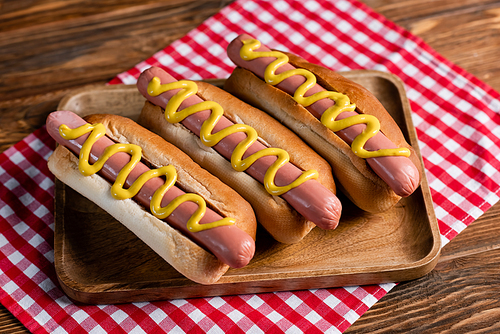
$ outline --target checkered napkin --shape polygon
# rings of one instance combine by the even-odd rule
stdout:
[[[184,37],[130,70],[117,76],[111,83],[134,83],[139,73],[151,65],[165,66],[175,77],[191,79],[223,78],[228,76],[234,66],[225,55],[225,48],[231,39],[243,32],[251,34],[270,47],[294,52],[311,61],[339,71],[354,69],[374,69],[394,73],[404,81],[410,103],[444,245],[498,201],[500,190],[500,146],[500,94],[442,57],[417,38],[356,1],[275,1],[241,0],[233,3]],[[393,284],[208,298],[186,299],[116,305],[78,305],[71,302],[59,289],[53,263],[53,179],[45,164],[54,144],[43,127],[0,155],[0,301],[30,330],[37,333],[52,332],[121,332],[140,333],[158,330],[177,332],[279,332],[338,333],[344,331],[392,288]]]

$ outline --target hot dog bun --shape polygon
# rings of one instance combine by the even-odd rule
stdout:
[[[217,282],[230,267],[220,261],[212,254],[196,244],[177,230],[171,227],[164,221],[157,218],[132,199],[117,200],[112,197],[110,192],[111,184],[99,175],[83,176],[78,169],[78,157],[60,144],[49,158],[48,167],[57,178],[95,203],[128,228],[178,271],[189,279],[201,284],[211,284]],[[127,118],[114,115],[91,115],[85,119],[90,123],[102,123],[106,128],[106,134],[112,139],[118,142],[135,144],[142,147],[143,157],[154,166],[165,166],[171,164],[176,168],[178,175],[177,183],[186,191],[196,193],[202,196],[210,207],[224,216],[235,218],[237,226],[255,239],[256,229],[256,221],[252,208],[243,198],[212,175],[200,167],[181,151],[174,146]]]
[[[311,146],[318,153],[330,163],[339,187],[357,206],[366,211],[374,213],[385,211],[395,205],[401,198],[367,165],[366,160],[355,155],[348,144],[326,127],[304,107],[296,102],[291,95],[271,85],[267,84],[253,73],[238,66],[226,81],[224,86],[225,90],[247,102],[267,112],[292,130]],[[417,168],[421,180],[422,170],[421,162],[412,147],[407,143],[401,130],[379,101],[367,89],[335,72],[318,65],[312,64],[293,54],[282,52],[290,58],[289,63],[298,68],[307,69],[315,75],[319,84],[326,89],[346,94],[357,107],[358,112],[373,115],[379,119],[381,126],[381,130],[395,145],[408,148],[411,152],[410,158]]]
[[[284,200],[278,196],[273,196],[267,193],[261,183],[245,173],[235,171],[227,160],[214,149],[204,146],[196,135],[179,123],[171,124],[165,120],[163,109],[146,101],[138,122],[147,128],[159,134],[183,150],[202,166],[238,192],[251,203],[256,213],[258,222],[278,241],[284,243],[294,243],[303,239],[315,225],[306,219],[296,211]],[[291,162],[303,170],[316,169],[319,173],[318,181],[335,193],[335,186],[329,164],[320,157],[308,146],[293,133],[271,117],[259,110],[252,107],[219,88],[207,83],[199,82],[197,95],[204,100],[217,102],[224,110],[224,115],[235,123],[244,123],[256,129],[263,141],[273,147],[278,147],[285,150],[289,153]]]

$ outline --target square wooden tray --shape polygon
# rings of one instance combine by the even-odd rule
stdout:
[[[406,281],[423,276],[434,268],[440,253],[440,236],[426,177],[413,195],[400,201],[394,208],[381,214],[369,214],[360,210],[340,195],[343,205],[342,219],[338,229],[326,232],[316,227],[301,243],[286,245],[278,243],[262,228],[258,229],[255,258],[243,269],[230,269],[218,283],[208,286],[199,285],[183,277],[126,228],[97,206],[57,180],[55,192],[55,268],[61,287],[69,297],[78,302],[100,304],[161,300],[168,299],[255,293]],[[145,101],[134,86],[114,85],[85,88],[66,97],[60,102],[58,110],[70,110],[83,116],[94,113],[113,113],[136,119]],[[416,148],[419,155],[416,133],[411,120],[410,109],[402,82],[393,75],[375,71],[351,71],[343,74],[368,88],[379,98],[401,127],[408,141]],[[213,84],[220,85],[224,80],[214,80]]]

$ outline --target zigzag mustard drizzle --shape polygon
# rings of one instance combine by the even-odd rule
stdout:
[[[243,156],[247,150],[258,138],[257,130],[245,124],[234,124],[219,131],[213,134],[212,131],[224,113],[223,108],[215,102],[211,101],[204,101],[188,107],[182,110],[178,111],[181,103],[189,97],[196,94],[198,90],[197,84],[191,81],[183,80],[165,84],[161,84],[159,77],[154,77],[148,84],[147,91],[150,96],[157,96],[167,91],[171,90],[180,89],[168,102],[165,108],[165,119],[170,123],[176,123],[180,122],[189,116],[204,110],[211,110],[210,116],[202,125],[200,133],[200,139],[204,145],[210,147],[214,146],[221,140],[231,134],[238,132],[243,132],[248,136],[237,145],[231,156],[231,163],[233,168],[237,171],[244,171],[248,168],[258,159],[262,157],[274,155],[278,158],[267,170],[264,177],[264,186],[267,192],[272,195],[280,195],[301,184],[310,179],[314,179],[318,177],[318,172],[315,170],[304,171],[298,178],[288,185],[278,187],[275,183],[275,177],[278,170],[284,165],[289,162],[289,155],[285,150],[277,148],[266,148],[255,153],[244,159]]]
[[[161,208],[161,202],[165,194],[175,183],[177,179],[177,173],[175,169],[172,165],[164,166],[157,169],[152,169],[140,175],[128,189],[124,189],[125,182],[129,174],[140,161],[142,156],[142,150],[140,146],[132,144],[123,144],[119,143],[108,146],[96,162],[91,165],[89,163],[89,158],[92,146],[98,139],[104,136],[106,131],[104,125],[99,123],[92,125],[88,123],[75,129],[71,129],[64,124],[59,127],[59,132],[62,137],[68,140],[76,139],[87,133],[91,132],[89,136],[82,146],[79,156],[79,170],[85,177],[96,173],[102,169],[106,161],[114,154],[120,152],[130,153],[131,159],[119,172],[116,179],[111,188],[111,194],[114,198],[119,200],[128,199],[134,197],[148,180],[157,177],[165,176],[166,179],[163,185],[155,191],[150,203],[150,209],[153,215],[161,219],[168,217],[179,205],[187,201],[192,201],[198,205],[197,209],[187,222],[187,228],[192,232],[197,232],[224,225],[234,225],[235,219],[227,217],[214,222],[203,224],[199,224],[206,211],[206,202],[201,196],[191,193],[187,193],[177,197],[166,206]]]
[[[275,74],[277,69],[289,61],[288,56],[283,53],[276,51],[262,52],[256,51],[261,45],[260,41],[253,39],[243,40],[243,45],[240,51],[241,58],[248,61],[259,58],[268,57],[276,58],[273,62],[266,67],[264,81],[272,85],[277,85],[285,79],[295,75],[302,75],[306,80],[295,92],[293,96],[294,100],[304,106],[307,107],[319,100],[326,98],[333,100],[335,104],[323,113],[320,120],[325,126],[335,132],[339,131],[356,124],[366,124],[365,130],[353,140],[351,147],[352,151],[360,158],[369,158],[385,156],[410,156],[410,151],[406,148],[381,149],[376,151],[369,151],[364,149],[365,143],[379,132],[380,128],[380,122],[375,116],[364,114],[360,114],[352,116],[336,121],[337,116],[344,111],[355,111],[356,105],[350,103],[349,97],[342,93],[331,91],[321,91],[307,97],[304,96],[308,90],[312,88],[316,83],[316,78],[313,73],[305,69],[296,69],[285,71],[279,74]]]

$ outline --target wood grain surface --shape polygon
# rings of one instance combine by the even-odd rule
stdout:
[[[0,153],[42,125],[47,114],[55,109],[62,96],[71,91],[92,84],[104,84],[117,74],[130,68],[185,34],[232,1],[217,0],[207,1],[184,0],[156,1],[139,0],[105,1],[0,0]],[[499,203],[443,248],[442,256],[435,270],[423,278],[399,284],[348,329],[347,333],[439,333],[498,332],[500,316],[500,223],[500,204]],[[419,36],[442,55],[496,89],[500,90],[500,1],[476,0],[363,0],[366,4],[404,28]],[[0,306],[0,333],[27,333],[26,329],[4,308]]]

